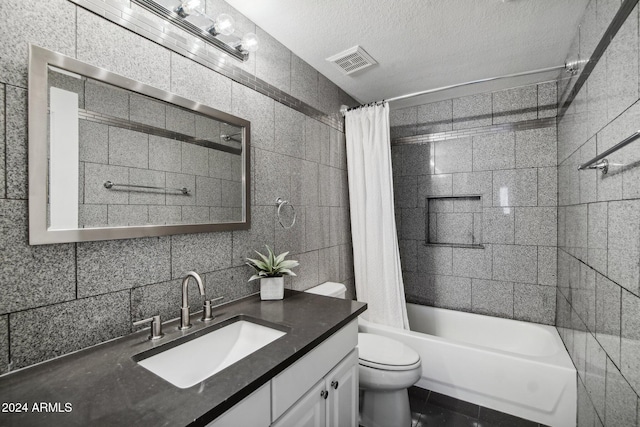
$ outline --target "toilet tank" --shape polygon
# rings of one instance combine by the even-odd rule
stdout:
[[[346,289],[345,285],[341,283],[331,282],[326,282],[306,290],[305,292],[326,296],[338,298],[345,299]]]

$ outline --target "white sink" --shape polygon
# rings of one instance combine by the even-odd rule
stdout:
[[[176,386],[180,388],[187,388],[197,384],[207,378],[265,346],[284,335],[286,332],[244,320],[239,320],[226,326],[137,362],[138,364]]]

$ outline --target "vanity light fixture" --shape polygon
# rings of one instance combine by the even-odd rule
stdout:
[[[241,61],[247,61],[251,52],[255,52],[258,48],[258,37],[253,33],[240,34],[236,31],[234,18],[228,14],[222,13],[213,18],[204,13],[202,9],[202,0],[132,0],[132,2],[143,7],[183,30],[222,50],[229,55]]]
[[[236,49],[240,50],[242,52],[255,52],[258,48],[259,41],[257,35],[253,33],[249,32],[244,35],[240,42],[236,45]]]
[[[197,11],[200,12],[199,9],[201,4],[201,0],[187,0],[182,3],[174,10],[180,17],[185,18]]]
[[[234,27],[235,25],[234,19],[229,15],[225,13],[218,15],[213,24],[207,30],[211,35],[216,36],[222,34],[228,36],[234,33],[235,29]]]

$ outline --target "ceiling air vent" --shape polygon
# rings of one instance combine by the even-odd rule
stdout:
[[[346,75],[362,70],[378,63],[359,46],[355,46],[353,47],[326,59],[328,61],[334,64]]]

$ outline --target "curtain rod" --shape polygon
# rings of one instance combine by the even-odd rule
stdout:
[[[570,73],[576,73],[578,64],[571,63],[562,65],[522,72],[486,78],[462,83],[450,85],[403,95],[387,99],[388,100],[377,101],[350,108],[344,105],[341,106],[340,113],[344,116],[347,111],[386,102],[390,102],[438,92],[446,90],[460,87],[507,78],[517,77],[563,69]]]

